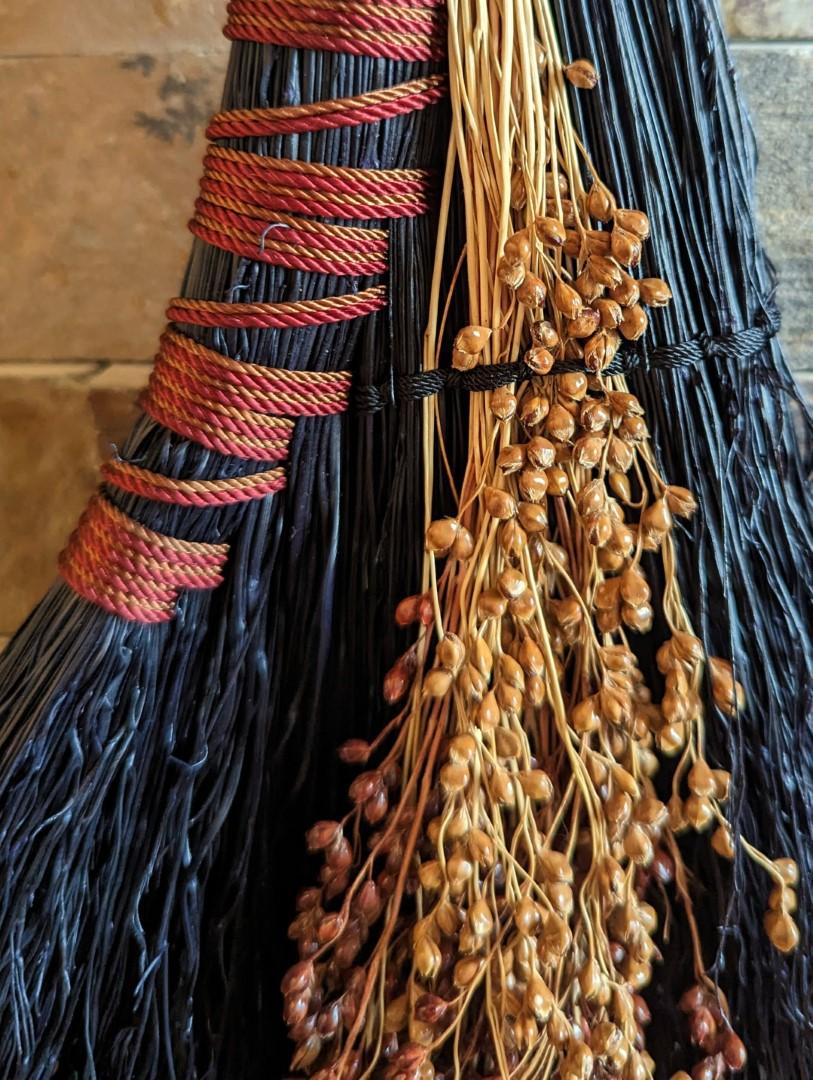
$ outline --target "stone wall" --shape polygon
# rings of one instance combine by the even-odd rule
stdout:
[[[225,0],[27,0],[23,5],[0,0],[3,30],[0,40],[0,137],[4,158],[0,173],[0,219],[3,223],[0,271],[0,638],[14,629],[53,579],[55,557],[94,485],[98,463],[122,439],[135,415],[134,396],[145,383],[166,300],[177,290],[190,241],[185,227],[198,177],[205,119],[217,106],[228,50],[219,32]],[[760,195],[765,241],[781,272],[786,345],[801,379],[813,389],[813,341],[806,316],[813,287],[813,262],[808,239],[813,231],[813,124],[808,104],[813,74],[813,5],[807,0],[723,0],[737,64],[754,117],[762,153]]]

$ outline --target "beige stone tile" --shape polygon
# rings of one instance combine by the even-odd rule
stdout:
[[[99,454],[103,457],[109,456],[113,448],[121,446],[139,414],[137,399],[142,389],[146,386],[151,368],[150,364],[113,364],[92,378],[88,386],[88,395],[96,430]]]
[[[813,37],[813,3],[809,0],[721,0],[727,31],[731,37],[764,39],[805,38]]]
[[[84,363],[60,362],[38,362],[34,361],[22,362],[1,361],[0,366],[0,380],[19,378],[28,380],[35,379],[45,379],[58,380],[62,379],[83,380],[90,380],[97,372],[102,373],[102,364],[90,362]]]
[[[758,184],[758,209],[765,245],[779,272],[779,301],[782,312],[782,338],[792,364],[797,369],[813,370],[813,331],[809,315],[809,299],[813,290],[813,251],[810,244],[813,227],[813,125],[809,104],[810,89],[813,84],[813,46],[788,44],[784,46],[735,46],[734,54],[742,90],[754,123],[759,150]]]
[[[95,57],[0,61],[0,146],[0,219],[5,223],[0,251],[0,360],[145,359],[153,354],[165,303],[177,291],[190,244],[186,223],[193,206],[203,147],[203,126],[220,99],[224,59],[184,53],[158,62],[145,74],[115,58]]]
[[[85,0],[0,0],[0,18],[3,28],[0,50],[4,55],[86,55],[90,54],[167,52],[178,48],[223,50],[226,46],[221,31],[225,18],[226,0],[106,0],[102,3]]]
[[[0,460],[3,464],[3,481],[0,485],[0,635],[12,632],[55,578],[55,560],[97,481],[98,452],[93,416],[86,389],[81,382],[10,379],[0,381]]]

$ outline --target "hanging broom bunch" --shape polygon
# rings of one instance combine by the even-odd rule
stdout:
[[[647,1005],[641,996],[659,956],[656,907],[673,881],[692,936],[695,982],[675,1005],[688,1014],[687,1038],[699,1048],[694,1080],[712,1080],[745,1067],[746,1048],[731,1026],[724,997],[707,975],[678,835],[711,830],[714,851],[731,859],[735,842],[725,815],[730,775],[706,761],[702,688],[707,675],[716,709],[730,717],[745,705],[728,662],[706,656],[683,607],[676,575],[675,520],[696,512],[693,494],[664,481],[655,464],[642,407],[613,367],[622,344],[645,333],[648,307],[668,304],[671,291],[660,279],[634,277],[650,224],[641,210],[620,208],[591,165],[571,125],[565,82],[589,90],[598,77],[588,60],[563,64],[546,3],[519,0],[487,13],[475,4],[449,4],[454,140],[449,168],[458,167],[466,210],[469,324],[455,338],[451,362],[460,370],[524,361],[529,378],[471,399],[468,461],[455,515],[428,522],[425,593],[402,601],[395,622],[417,627],[416,640],[390,671],[383,690],[388,701],[407,703],[372,744],[356,739],[341,747],[343,761],[368,766],[350,785],[351,811],[342,821],[321,821],[308,832],[308,848],[324,857],[319,885],[301,892],[291,932],[301,958],[283,980],[286,1020],[296,1047],[293,1066],[321,1078],[429,1080],[434,1077],[652,1077],[657,1064],[646,1050]],[[738,838],[772,883],[764,928],[783,953],[796,947],[794,862],[769,859]],[[443,328],[436,280],[424,365],[434,367]],[[426,405],[426,463],[445,451],[433,405]],[[660,679],[647,683],[637,657],[654,652]],[[664,758],[674,759],[665,802],[655,781]],[[426,468],[427,510],[431,518],[433,476]]]

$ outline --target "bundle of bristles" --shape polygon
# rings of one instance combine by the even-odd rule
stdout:
[[[647,1005],[641,995],[660,957],[655,897],[669,911],[671,887],[691,930],[696,981],[674,1005],[686,1011],[686,1064],[695,1080],[712,1080],[743,1069],[747,1051],[731,1025],[723,993],[706,973],[685,867],[675,838],[686,830],[709,831],[715,852],[731,860],[737,845],[766,869],[766,930],[778,950],[794,949],[795,863],[769,859],[731,831],[724,815],[730,777],[704,757],[704,690],[709,687],[714,707],[730,715],[746,705],[729,663],[706,656],[685,615],[675,574],[674,521],[697,510],[692,493],[664,482],[654,460],[641,407],[622,379],[603,374],[623,344],[646,330],[646,307],[665,305],[672,295],[664,281],[634,276],[650,224],[638,209],[622,209],[596,174],[570,123],[566,82],[589,90],[598,77],[588,60],[563,63],[544,0],[513,0],[497,9],[450,3],[453,131],[438,244],[445,245],[452,171],[462,182],[467,222],[466,266],[471,323],[455,337],[452,361],[459,369],[524,359],[534,377],[471,399],[468,461],[455,516],[432,520],[433,459],[446,460],[435,405],[426,403],[426,589],[400,603],[394,617],[417,637],[386,678],[384,697],[402,707],[373,743],[352,740],[339,750],[343,761],[367,767],[349,784],[352,808],[343,821],[319,821],[307,835],[308,847],[324,856],[319,885],[303,890],[290,932],[301,957],[284,978],[285,1016],[296,1045],[292,1067],[326,1080],[440,1080],[453,1077],[645,1080],[658,1066],[646,1050]],[[656,625],[651,581],[662,581],[657,625],[669,627],[656,652],[660,685],[648,686],[636,660],[635,641]],[[437,273],[424,363],[436,366],[448,308],[443,312]],[[672,758],[671,797],[659,798],[654,781],[664,757]]]

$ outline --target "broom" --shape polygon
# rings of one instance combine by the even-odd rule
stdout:
[[[235,39],[221,114],[215,118],[192,229],[197,236],[182,296],[173,302],[140,420],[120,454],[104,467],[104,482],[60,560],[63,577],[26,621],[0,660],[0,856],[3,884],[0,906],[0,1071],[6,1076],[168,1077],[268,1075],[281,1049],[266,1015],[281,949],[269,930],[288,906],[298,854],[289,840],[289,821],[329,807],[335,759],[317,754],[317,737],[335,744],[361,712],[376,715],[369,688],[381,682],[379,640],[394,642],[397,633],[379,606],[416,588],[420,476],[413,448],[417,406],[372,416],[349,413],[352,379],[379,389],[419,366],[435,160],[443,124],[442,11],[431,5],[400,6],[401,25],[364,3],[303,14],[295,5],[238,0],[229,7],[228,35]],[[358,584],[351,598],[339,585],[344,578]],[[327,662],[332,650],[356,666]]]
[[[767,851],[785,851],[797,861],[802,882],[811,881],[813,849],[811,766],[813,759],[813,512],[810,484],[811,416],[797,390],[776,337],[775,274],[760,245],[754,213],[755,139],[741,103],[717,7],[709,2],[601,3],[557,4],[558,23],[569,50],[594,57],[603,77],[595,93],[573,102],[592,155],[625,201],[644,206],[657,226],[647,260],[675,286],[675,302],[653,319],[650,346],[689,340],[678,368],[633,374],[636,389],[653,419],[657,455],[667,476],[695,491],[703,511],[678,549],[688,608],[708,648],[731,656],[748,705],[734,715],[719,714],[709,729],[709,755],[732,770],[732,826]],[[761,929],[768,901],[763,878],[747,858],[737,857],[730,877],[703,858],[700,847],[695,868],[707,891],[700,914],[710,927],[722,927],[714,970],[750,1050],[754,1076],[804,1076],[813,1060],[809,947],[785,961],[770,948]],[[667,992],[657,1017],[664,1047],[673,1046],[681,1031]],[[804,941],[810,941],[809,890],[800,890],[797,918]],[[663,979],[680,970],[681,939],[669,952]]]
[[[433,450],[446,439],[430,404],[424,427],[427,527],[424,581],[433,619],[415,611],[417,669],[400,710],[372,743],[352,741],[342,754],[368,767],[350,783],[347,814],[316,823],[308,834],[308,849],[354,869],[338,896],[319,884],[302,890],[291,932],[301,955],[282,983],[296,1069],[327,1079],[381,1076],[391,1080],[443,1077],[650,1077],[712,1079],[745,1069],[749,1053],[733,1026],[738,1018],[715,983],[694,901],[697,890],[676,837],[713,829],[711,845],[717,857],[747,856],[756,868],[768,939],[778,952],[792,953],[800,937],[794,918],[799,867],[776,846],[765,856],[742,831],[738,793],[710,753],[715,723],[735,727],[747,706],[730,662],[709,655],[695,633],[678,585],[678,518],[691,519],[699,506],[689,489],[662,479],[638,397],[630,393],[622,374],[676,368],[712,347],[692,335],[653,349],[644,344],[650,309],[668,306],[672,292],[660,278],[636,275],[651,222],[640,210],[621,207],[577,135],[565,86],[593,89],[598,75],[589,60],[561,58],[552,8],[542,1],[496,5],[450,3],[450,76],[453,104],[453,154],[465,207],[469,320],[455,339],[451,360],[458,372],[487,372],[487,378],[436,377],[442,286],[436,276],[424,364],[428,385],[492,390],[471,402],[467,462],[452,515],[433,519]],[[643,997],[678,920],[687,927],[689,979],[675,962],[667,970],[665,1007],[681,1018],[677,1041],[646,1029],[652,1016]],[[714,344],[722,356],[752,356],[775,332],[768,322]],[[751,1029],[757,1073],[767,1051]]]

